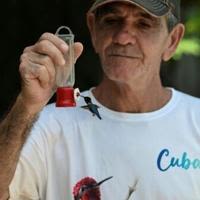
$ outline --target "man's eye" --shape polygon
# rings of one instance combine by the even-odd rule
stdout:
[[[106,18],[105,20],[104,18],[104,23],[108,25],[113,25],[118,23],[118,20],[114,18]]]
[[[151,28],[151,26],[148,22],[142,21],[141,20],[138,24],[139,27],[145,29]]]

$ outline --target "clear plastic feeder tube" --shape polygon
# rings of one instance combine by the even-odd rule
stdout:
[[[74,51],[73,47],[74,43],[74,35],[69,27],[65,26],[62,26],[58,28],[55,34],[60,38],[66,42],[69,48],[68,52],[65,56],[65,65],[57,67],[56,76],[56,83],[57,87],[73,87],[75,82],[75,78],[74,59]]]
[[[57,66],[56,71],[56,82],[57,90],[56,94],[57,94],[56,102],[56,106],[59,107],[69,107],[76,106],[76,104],[74,96],[74,91],[73,87],[75,82],[75,78],[74,59],[74,35],[69,27],[65,26],[60,26],[57,30],[55,34],[60,38],[66,42],[69,48],[68,51],[65,56],[65,64],[62,66]]]

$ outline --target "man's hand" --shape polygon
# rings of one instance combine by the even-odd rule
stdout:
[[[19,68],[22,80],[22,89],[20,95],[23,102],[30,110],[30,112],[38,112],[48,101],[51,97],[55,91],[56,83],[55,85],[56,69],[59,67],[65,65],[66,60],[65,59],[68,49],[69,51],[68,46],[63,40],[59,38],[55,35],[50,33],[44,33],[35,45],[25,48],[25,49],[21,57],[21,62]],[[81,55],[83,48],[82,43],[74,43],[74,50],[75,60]]]
[[[55,35],[48,33],[44,33],[36,44],[25,49],[21,57],[21,63],[19,68],[22,79],[22,88],[21,92],[17,98],[15,103],[12,108],[3,121],[0,122],[0,199],[7,199],[8,195],[8,187],[13,177],[21,150],[27,138],[31,128],[39,113],[42,108],[48,101],[52,95],[55,89],[55,85],[56,69],[67,62],[64,58],[68,50],[68,47],[66,43]],[[75,60],[79,57],[83,49],[82,43],[74,43],[74,50]]]

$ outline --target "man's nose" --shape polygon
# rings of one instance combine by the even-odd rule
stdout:
[[[123,45],[132,44],[132,45],[136,43],[137,39],[136,29],[130,24],[126,23],[128,24],[125,24],[121,25],[115,33],[113,37],[113,42],[116,43]]]

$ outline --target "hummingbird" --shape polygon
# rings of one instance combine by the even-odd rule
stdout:
[[[87,109],[93,114],[94,117],[95,115],[101,120],[102,119],[98,111],[99,106],[95,104],[93,104],[91,98],[87,96],[85,96],[79,95],[84,98],[84,100],[87,105],[83,106],[81,106],[82,108]]]
[[[84,178],[76,184],[73,191],[74,199],[75,200],[100,200],[100,191],[99,186],[104,182],[112,178],[112,176],[111,176],[97,183],[94,179],[90,177],[86,177]]]

